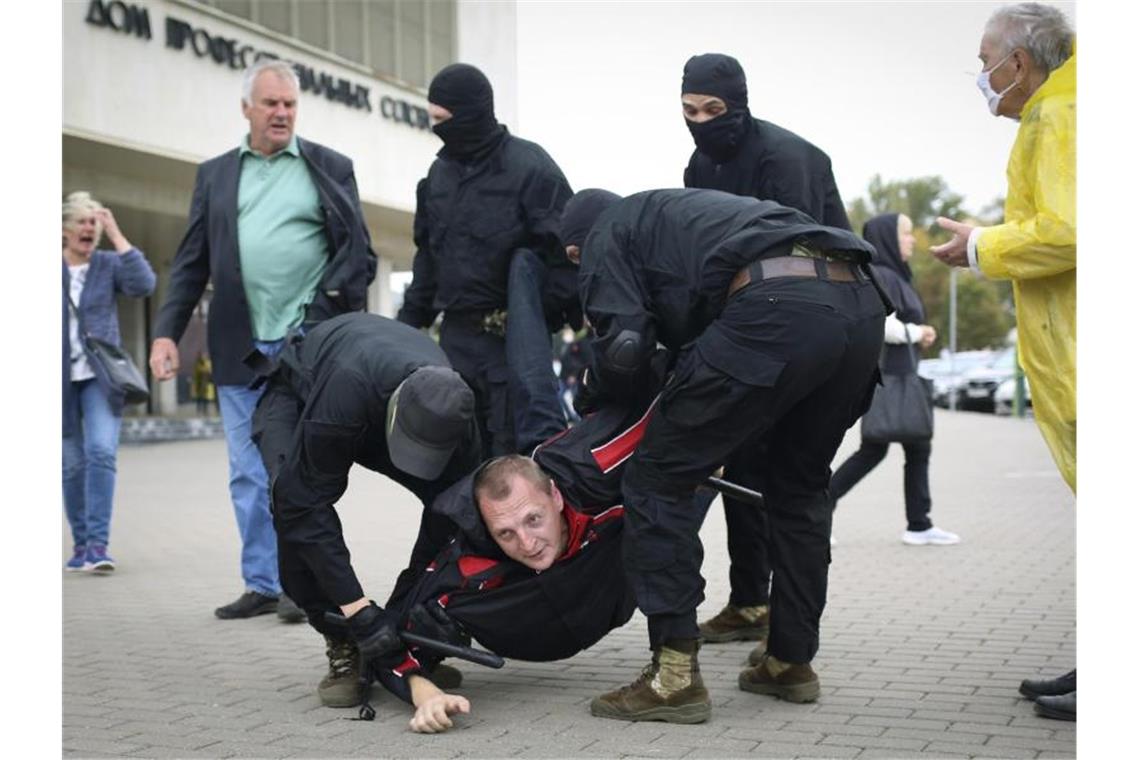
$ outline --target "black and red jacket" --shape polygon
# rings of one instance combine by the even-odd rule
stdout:
[[[504,657],[533,661],[547,661],[568,658],[587,648],[630,619],[636,602],[623,570],[621,540],[624,510],[620,505],[622,464],[631,456],[641,438],[653,407],[651,399],[629,408],[604,407],[570,429],[541,444],[532,456],[556,483],[564,497],[563,515],[569,529],[567,550],[550,568],[539,573],[508,558],[488,535],[477,510],[472,488],[474,472],[437,497],[431,509],[449,518],[460,530],[401,598],[390,600],[388,609],[399,610],[408,630],[416,631],[410,612],[418,605],[439,605],[462,630],[485,648]],[[400,668],[380,674],[381,683],[400,698],[411,701],[406,677],[438,662],[439,655],[413,648]]]

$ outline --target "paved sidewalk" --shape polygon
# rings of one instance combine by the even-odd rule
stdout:
[[[902,453],[899,447],[840,504],[836,517],[831,584],[816,667],[824,690],[818,704],[795,705],[737,690],[736,679],[750,644],[709,645],[701,651],[701,667],[714,702],[713,719],[704,725],[635,724],[591,718],[587,703],[596,694],[631,681],[649,658],[641,614],[590,650],[568,661],[544,664],[512,662],[497,672],[462,663],[473,711],[446,735],[420,736],[406,729],[411,710],[376,687],[374,723],[350,721],[356,711],[321,708],[314,689],[324,670],[323,640],[305,625],[283,625],[274,616],[219,622],[211,611],[241,593],[236,529],[227,497],[224,442],[203,441],[123,447],[111,549],[120,566],[113,577],[64,576],[63,749],[66,757],[779,757],[834,758],[939,757],[1049,758],[1075,756],[1075,724],[1038,719],[1016,688],[1023,677],[1064,673],[1075,664],[1075,515],[1072,496],[1061,480],[1032,421],[939,411],[932,466],[935,523],[964,537],[955,547],[903,546]],[[340,511],[355,565],[370,596],[384,598],[415,537],[419,509],[411,496],[380,476],[358,469]],[[701,617],[717,612],[728,595],[723,513],[716,505],[704,527],[706,595]],[[858,446],[857,427],[845,439],[840,459]],[[64,526],[60,566],[71,551]]]

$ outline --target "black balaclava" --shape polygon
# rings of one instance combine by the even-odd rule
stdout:
[[[726,103],[727,112],[700,124],[686,119],[686,123],[692,135],[697,148],[717,163],[724,163],[736,154],[751,117],[748,107],[747,89],[745,73],[737,60],[730,56],[717,53],[709,53],[691,57],[685,64],[682,83],[682,94],[698,94],[718,97]]]
[[[451,118],[431,128],[442,139],[448,153],[461,160],[476,157],[497,139],[503,130],[495,118],[493,91],[490,82],[480,70],[468,64],[458,63],[446,66],[436,74],[429,86],[428,97],[429,102],[447,109],[453,114]]]
[[[563,246],[576,246],[581,248],[590,230],[600,215],[606,210],[621,200],[621,196],[603,189],[592,188],[580,191],[571,197],[564,207],[560,224],[560,238]]]
[[[891,270],[909,286],[912,280],[912,270],[902,258],[899,243],[898,227],[899,213],[889,213],[874,217],[863,224],[862,237],[876,249],[876,255],[873,261],[874,265]],[[899,310],[899,318],[906,322],[921,323],[925,318],[923,304],[913,287],[903,287],[899,293],[890,293]]]

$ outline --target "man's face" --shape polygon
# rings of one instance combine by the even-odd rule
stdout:
[[[580,264],[580,250],[579,246],[573,245],[566,245],[565,250],[568,259],[575,264]]]
[[[979,56],[983,71],[989,71],[991,88],[999,94],[1015,82],[1023,82],[1028,74],[1026,68],[1028,57],[1024,50],[1017,48],[1011,52],[1003,48],[999,41],[987,35],[982,38],[979,50]],[[998,107],[998,115],[1016,119],[1028,98],[1021,88],[1015,87],[1003,96]]]
[[[720,97],[700,94],[686,93],[681,96],[683,115],[689,122],[702,123],[722,115],[728,110],[724,101]]]
[[[251,96],[251,103],[242,102],[242,111],[250,126],[250,148],[264,155],[270,155],[286,147],[292,139],[297,109],[298,94],[291,82],[272,71],[263,71],[254,81]]]
[[[428,107],[428,112],[430,124],[433,127],[453,117],[453,113],[449,110],[441,106],[429,102]]]
[[[555,485],[551,483],[549,492],[544,492],[523,476],[516,474],[511,476],[509,496],[500,500],[491,499],[485,494],[479,495],[479,508],[491,536],[508,557],[536,571],[546,570],[565,552],[567,539],[565,522],[560,513],[563,508],[562,496]]]

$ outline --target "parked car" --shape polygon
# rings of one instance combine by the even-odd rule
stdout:
[[[1013,411],[1016,388],[1016,378],[1011,377],[1000,384],[994,392],[994,407],[995,414],[1004,415],[1011,415]],[[1032,409],[1031,393],[1028,378],[1025,378],[1025,404],[1027,409]]]
[[[1011,346],[1001,351],[986,365],[969,370],[965,373],[964,380],[957,390],[957,405],[959,409],[991,412],[995,410],[994,396],[997,389],[1003,382],[1013,378],[1015,370],[1016,349]]]
[[[966,373],[970,370],[988,363],[994,358],[995,352],[988,350],[966,351],[937,358],[920,360],[917,370],[919,375],[932,381],[935,406],[949,408],[951,399],[964,381]]]

